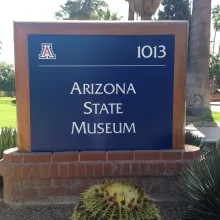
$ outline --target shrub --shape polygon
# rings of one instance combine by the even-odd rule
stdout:
[[[0,91],[0,97],[5,97],[6,95],[4,91]]]
[[[199,220],[216,219],[220,219],[220,158],[220,154],[218,150],[207,155],[205,159],[203,158],[199,158],[194,160],[189,163],[189,167],[184,169],[180,175],[179,180],[177,187],[179,194],[180,199],[185,210],[183,214],[183,219]]]
[[[139,188],[136,184],[126,183],[115,181],[108,182],[106,181],[105,183],[93,186],[86,190],[82,195],[80,200],[76,206],[72,216],[72,220],[99,220],[120,220],[124,219],[129,220],[133,219],[146,220],[160,220],[161,218],[157,208],[153,201],[145,194],[143,189]]]
[[[4,150],[18,146],[17,145],[17,133],[15,129],[13,128],[9,128],[5,127],[0,129],[0,158],[4,157],[3,156],[3,154]]]
[[[202,137],[200,137],[194,134],[189,131],[188,130],[185,134],[185,144],[189,145],[198,146],[196,147],[202,146],[200,145],[204,142]]]

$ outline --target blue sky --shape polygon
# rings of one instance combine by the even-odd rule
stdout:
[[[54,13],[59,10],[59,5],[60,5],[66,2],[66,0],[36,0],[38,1],[30,0],[0,0],[0,39],[3,43],[2,47],[3,49],[0,56],[0,61],[5,61],[13,64],[14,62],[13,26],[13,21],[50,21],[54,20]],[[124,16],[125,21],[127,19],[128,9],[128,4],[123,0],[106,0],[113,11],[118,11],[120,15]],[[220,5],[219,0],[212,0],[212,6],[217,5],[218,1]],[[220,36],[217,37],[220,43]],[[213,36],[213,30],[212,33]]]

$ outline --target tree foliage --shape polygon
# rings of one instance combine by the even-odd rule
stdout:
[[[215,31],[213,43],[212,54],[214,54],[216,41],[216,35],[218,31],[219,33],[220,29],[220,5],[215,6],[212,10],[212,13],[213,27]]]
[[[100,16],[98,20],[120,20],[124,17],[123,16],[119,16],[118,13],[119,12],[112,12],[108,7],[106,10],[102,11]]]
[[[2,42],[0,40],[0,54],[1,56],[1,52],[2,46],[1,48]]]
[[[98,15],[98,17],[101,17],[101,13],[108,7],[108,5],[105,1],[101,0],[67,0],[67,2],[63,5],[60,6],[61,9],[57,12],[55,14],[55,18],[58,20],[92,20],[97,19],[97,17],[93,15]]]
[[[191,14],[191,5],[190,0],[162,0],[161,5],[162,3],[163,9],[164,10],[159,10],[158,13],[158,20],[190,20]]]
[[[215,6],[212,10],[212,16],[214,28],[217,32],[220,31],[220,5]]]
[[[13,65],[8,64],[4,62],[0,62],[0,91],[13,92],[15,91],[15,74],[14,70]]]
[[[217,55],[211,55],[210,58],[210,67],[209,71],[210,75],[210,79],[213,79],[214,80],[214,84],[216,88],[220,88],[220,54],[215,54]],[[214,91],[213,91],[211,92],[216,92]]]

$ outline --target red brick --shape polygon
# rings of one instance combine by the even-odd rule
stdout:
[[[148,161],[149,160],[160,160],[160,152],[158,151],[135,151],[135,160],[144,160]]]
[[[149,175],[152,176],[157,176],[158,174],[158,164],[156,163],[149,163]]]
[[[78,164],[78,177],[85,177],[86,173],[86,168],[85,164]]]
[[[13,166],[13,178],[17,179],[21,179],[23,175],[22,172],[23,174],[23,170],[21,166]]]
[[[103,163],[102,163],[95,164],[95,168],[94,166],[95,172],[95,176],[98,177],[103,176]]]
[[[50,178],[51,174],[50,176],[51,169],[51,165],[49,164],[47,165],[41,165],[41,178],[46,178],[44,179],[49,178]]]
[[[170,150],[172,151],[163,152],[165,151],[161,152],[162,154],[162,160],[182,160],[182,151],[176,152],[178,151],[174,151]]]
[[[18,180],[12,179],[10,183],[11,188],[20,188],[21,190],[22,186],[22,180]]]
[[[160,163],[158,163],[158,174],[160,175],[167,174],[167,168],[166,163],[162,162]]]
[[[22,154],[12,154],[11,157],[11,161],[9,162],[14,163],[22,163]]]
[[[106,161],[106,152],[81,152],[80,155],[80,161]]]
[[[10,177],[4,177],[3,180],[3,187],[4,185],[3,190],[4,200],[5,200],[9,201],[10,197]]]
[[[23,196],[24,200],[28,200],[35,199],[37,200],[38,196],[38,190],[36,189],[24,189],[23,192]]]
[[[69,196],[78,196],[81,192],[81,187],[77,187],[79,186],[75,187],[67,187],[66,190],[66,195]]]
[[[112,164],[107,163],[107,165],[105,162],[104,167],[104,176],[112,176],[113,175],[112,170]]]
[[[131,172],[131,164],[121,164],[122,174],[124,176],[130,176]]]
[[[67,185],[67,179],[52,179],[52,187],[66,187]]]
[[[192,152],[184,152],[183,155],[183,159],[186,160],[193,159],[194,155],[194,154],[193,150]]]
[[[20,188],[11,188],[10,198],[10,202],[22,201],[23,195],[23,190]]]
[[[41,166],[37,165],[38,166],[32,166],[31,173],[31,178],[36,179],[40,179],[41,177]]]
[[[35,188],[51,187],[51,179],[38,179],[40,180],[34,179],[27,179],[29,180],[24,180],[23,183],[23,187],[24,189]]]
[[[23,179],[27,179],[31,178],[31,174],[32,170],[31,172],[32,167],[28,165],[27,166],[23,166]]]
[[[181,162],[176,162],[175,165],[175,175],[179,175],[182,171],[183,167],[183,163]]]
[[[167,168],[167,173],[170,175],[174,175],[175,167],[174,162],[169,162],[166,164]]]
[[[66,187],[53,187],[51,188],[45,189],[46,192],[44,193],[48,196],[54,196],[52,197],[59,196],[65,196],[66,194]],[[39,191],[42,191],[42,189],[39,189]]]
[[[148,163],[140,163],[140,174],[141,176],[145,176],[149,175],[149,167]]]
[[[52,164],[51,167],[51,178],[55,178],[59,177],[59,168],[58,164]]]
[[[69,164],[60,164],[59,167],[59,177],[64,178],[69,177]]]
[[[94,177],[95,175],[94,164],[86,164],[86,177]]]
[[[23,162],[26,163],[51,163],[51,153],[24,153],[23,156]]]
[[[69,177],[77,177],[77,164],[69,164]]]
[[[5,166],[4,167],[4,171],[5,177],[12,177],[13,175],[13,171],[12,166],[8,165],[7,165]]]
[[[121,176],[122,174],[122,168],[121,164],[112,164],[113,177],[114,176]]]
[[[14,163],[21,163],[22,161],[22,157],[23,153],[21,153],[17,152],[17,148],[11,148],[9,149],[4,151],[3,155],[3,159],[5,162]]]
[[[3,153],[3,158],[4,162],[9,162],[10,164],[11,160],[11,156],[12,155],[8,154]]]
[[[140,167],[139,163],[132,163],[131,166],[131,175],[134,176],[139,176],[140,174]]]
[[[78,161],[79,157],[79,153],[77,152],[66,152],[64,153],[60,152],[56,152],[52,154],[52,162],[74,162]]]
[[[194,158],[200,157],[201,155],[201,154],[200,150],[196,150],[195,152],[194,150]]]
[[[107,160],[110,161],[119,161],[117,160],[123,161],[130,160],[134,160],[134,155],[133,151],[122,151],[110,152],[110,150],[107,154]]]
[[[4,164],[2,159],[0,162],[0,174],[1,176],[5,176],[4,171]]]
[[[68,187],[72,187],[74,184],[74,182],[76,178],[70,178],[66,179],[66,186]]]

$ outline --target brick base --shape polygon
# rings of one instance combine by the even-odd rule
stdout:
[[[90,185],[107,178],[125,179],[134,181],[145,189],[146,192],[151,195],[155,194],[170,194],[174,193],[174,184],[178,175],[190,159],[200,156],[200,150],[196,147],[186,145],[185,150],[149,151],[134,151],[112,152],[70,152],[48,153],[19,153],[16,148],[5,150],[3,158],[0,162],[0,173],[3,177],[4,197],[4,201],[8,204],[14,206],[42,205],[55,204],[70,204],[75,203],[80,193]]]

